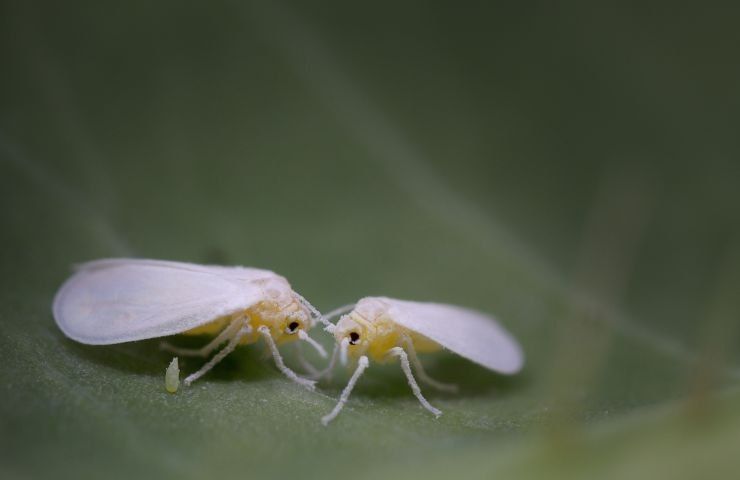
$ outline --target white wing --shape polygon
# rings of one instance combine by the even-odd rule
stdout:
[[[263,299],[264,294],[255,280],[278,276],[270,271],[237,267],[215,267],[165,261],[130,259],[109,259],[82,264],[73,276],[66,281],[57,293],[53,305],[53,315],[59,327],[68,337],[86,344],[112,344],[158,337],[180,333],[251,306]]]
[[[420,334],[436,342],[455,353],[487,368],[505,374],[514,374],[522,368],[524,361],[524,356],[518,342],[490,316],[465,308],[445,304],[414,302],[381,297],[380,300],[389,305],[388,315],[396,323],[412,331]]]
[[[107,258],[88,262],[75,266],[76,271],[87,270],[91,270],[119,266],[141,266],[164,267],[171,269],[213,274],[217,272],[220,275],[252,281],[262,278],[273,278],[279,276],[272,271],[248,267],[237,266],[203,265],[190,263],[161,260],[130,258]]]

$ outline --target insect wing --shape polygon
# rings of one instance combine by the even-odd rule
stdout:
[[[505,374],[514,374],[522,368],[524,361],[523,353],[517,341],[490,316],[465,308],[443,304],[416,302],[382,298],[389,306],[388,314],[394,322],[416,333],[423,335],[455,353],[487,368]]]
[[[270,278],[279,277],[274,272],[267,270],[248,267],[234,266],[208,265],[203,265],[184,262],[180,262],[161,260],[130,258],[108,258],[87,262],[76,266],[76,271],[92,270],[122,266],[133,266],[156,267],[167,268],[173,270],[212,274],[217,274],[221,276],[245,280],[250,281],[254,281],[263,278]]]
[[[180,333],[249,307],[262,300],[263,292],[254,281],[249,281],[249,273],[241,272],[239,276],[224,275],[220,267],[212,270],[206,266],[155,261],[115,259],[92,262],[80,266],[77,272],[61,287],[54,300],[53,313],[58,326],[69,337],[85,344],[112,344],[158,337]]]

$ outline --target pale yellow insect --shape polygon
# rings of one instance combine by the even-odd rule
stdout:
[[[164,347],[177,355],[206,357],[225,344],[201,369],[185,378],[183,383],[187,386],[205,374],[239,345],[254,343],[261,339],[268,346],[278,368],[286,377],[303,386],[313,390],[314,381],[300,377],[285,365],[276,346],[295,340],[301,340],[313,346],[322,357],[326,355],[322,347],[306,334],[321,314],[293,289],[285,278],[271,271],[244,267],[229,267],[143,259],[105,259],[82,264],[57,292],[52,309],[57,324],[68,337],[85,344],[98,345],[114,344],[179,334],[210,334],[216,337],[201,349],[181,349],[165,343]]]
[[[327,322],[327,330],[333,333],[338,346],[335,350],[326,373],[334,366],[338,354],[344,364],[348,357],[356,360],[357,366],[334,409],[322,419],[322,423],[327,424],[340,413],[357,381],[369,364],[369,357],[378,362],[385,362],[397,358],[413,392],[423,407],[438,417],[442,412],[430,404],[422,394],[411,370],[412,362],[419,380],[442,391],[457,391],[457,386],[436,381],[427,374],[418,358],[417,353],[433,352],[445,348],[486,368],[504,374],[514,374],[523,367],[524,357],[522,351],[516,340],[497,323],[491,316],[465,308],[449,305],[406,301],[383,297],[365,297],[352,306],[344,307],[328,314],[327,319],[352,310],[341,317],[336,326]]]

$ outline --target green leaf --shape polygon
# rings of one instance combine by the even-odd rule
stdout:
[[[662,478],[733,477],[738,468],[740,351],[738,345],[740,273],[736,66],[737,23],[729,11],[673,7],[669,14],[599,6],[451,5],[241,2],[214,2],[200,6],[171,2],[78,2],[0,5],[0,372],[0,471],[4,478],[348,478]],[[324,311],[375,294],[464,305],[493,313],[521,341],[527,356],[526,370],[511,379],[496,375],[446,352],[423,358],[432,376],[461,385],[459,395],[423,391],[445,413],[436,420],[418,405],[396,364],[371,364],[340,417],[326,428],[318,420],[331,410],[349,375],[343,370],[311,393],[281,377],[259,345],[240,349],[191,387],[168,394],[164,382],[171,356],[159,350],[157,340],[98,347],[76,344],[58,331],[50,312],[52,297],[74,263],[114,255],[263,267],[285,275],[299,292]],[[183,375],[196,370],[202,362],[180,358]],[[182,337],[178,344],[197,346],[206,339]],[[328,347],[332,340],[318,329],[312,335]],[[284,348],[288,364],[297,365],[291,348]]]

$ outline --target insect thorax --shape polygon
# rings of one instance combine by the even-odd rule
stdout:
[[[348,353],[353,356],[368,355],[376,361],[382,361],[387,360],[387,352],[392,348],[398,346],[403,347],[405,337],[411,340],[416,350],[422,352],[430,352],[438,350],[440,346],[435,342],[419,334],[405,328],[394,321],[389,314],[390,306],[379,298],[367,298],[360,301],[352,312],[341,319],[334,334],[339,342],[353,331],[360,334],[360,343],[354,348],[349,348]]]
[[[334,334],[340,343],[343,338],[347,337],[353,332],[359,334],[359,342],[349,348],[348,352],[351,356],[370,355],[375,361],[380,361],[389,349],[399,344],[403,331],[381,311],[377,311],[369,318],[356,309],[349,314],[340,319]]]
[[[309,312],[294,293],[286,280],[278,276],[260,279],[255,282],[261,290],[261,301],[245,309],[226,316],[220,317],[213,321],[183,333],[190,335],[198,335],[203,334],[216,335],[236,319],[246,318],[252,332],[242,337],[242,344],[254,343],[262,337],[258,329],[263,326],[268,328],[273,339],[278,343],[296,339],[297,335],[287,333],[286,328],[293,322],[298,322],[301,329],[309,329],[311,320]]]
[[[268,327],[273,337],[277,341],[288,339],[284,337],[296,338],[294,335],[286,335],[285,332],[287,325],[294,321],[300,322],[301,326],[307,328],[310,320],[310,316],[303,306],[297,300],[287,305],[283,305],[273,302],[263,301],[246,310],[250,325],[255,332],[259,327],[264,326]]]
[[[263,279],[258,282],[262,292],[263,300],[244,311],[254,332],[263,326],[269,327],[272,337],[279,343],[297,338],[296,335],[290,335],[286,333],[286,327],[293,322],[298,322],[303,329],[308,329],[310,325],[310,314],[305,307],[299,300],[288,283],[283,277],[277,276]],[[253,335],[249,337],[257,338]]]

